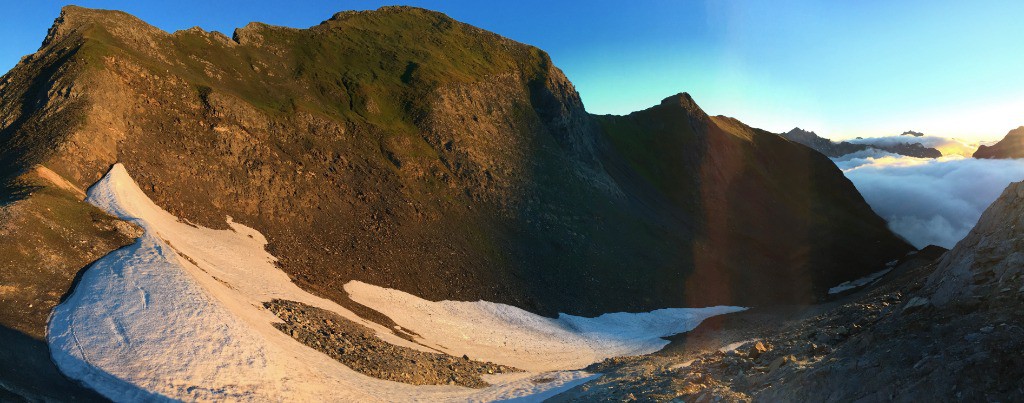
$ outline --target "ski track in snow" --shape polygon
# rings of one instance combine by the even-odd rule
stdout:
[[[262,302],[277,298],[292,300],[329,310],[373,329],[381,340],[429,352],[428,348],[401,338],[382,326],[363,319],[337,304],[299,289],[274,263],[276,259],[264,250],[266,239],[256,230],[228,220],[231,230],[213,230],[183,223],[151,202],[119,163],[88,192],[88,201],[112,214],[142,226],[146,233],[133,244],[103,257],[86,270],[72,295],[52,312],[47,337],[55,363],[66,375],[83,382],[114,401],[216,400],[249,401],[492,401],[496,400],[539,401],[598,376],[575,370],[608,357],[654,352],[668,343],[661,337],[690,330],[705,318],[743,308],[663,309],[644,314],[615,313],[589,319],[564,314],[556,319],[541,317],[511,306],[487,302],[427,301],[399,291],[356,282],[345,285],[352,298],[391,317],[396,323],[421,335],[420,343],[453,354],[519,367],[531,372],[484,376],[492,386],[480,390],[454,386],[416,386],[363,376],[320,352],[299,343],[272,326],[281,321],[262,307]]]

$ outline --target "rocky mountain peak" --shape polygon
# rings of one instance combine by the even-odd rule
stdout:
[[[937,158],[943,155],[938,149],[926,147],[918,143],[904,143],[888,144],[878,141],[874,142],[866,141],[861,141],[853,143],[845,141],[835,142],[829,139],[818,136],[815,132],[804,130],[798,127],[780,135],[780,136],[794,142],[802,144],[830,157],[834,158],[869,149],[874,149],[897,154],[921,158]],[[917,132],[905,132],[906,135]],[[857,140],[865,140],[859,136]]]
[[[797,127],[782,135],[791,140],[798,138],[800,139],[804,139],[807,141],[822,140],[826,140],[817,135],[814,131],[810,131],[806,130]]]
[[[264,39],[260,32],[271,27],[270,25],[258,22],[250,22],[243,27],[237,28],[233,31],[232,38],[234,41],[242,45],[257,47],[263,43]]]
[[[181,36],[192,35],[198,37],[203,37],[207,39],[229,47],[237,45],[237,41],[221,32],[217,31],[207,31],[197,25],[188,29],[174,32],[172,35],[177,36]]]
[[[585,314],[686,305],[749,304],[810,298],[811,291],[851,277],[906,250],[829,161],[728,118],[711,119],[686,92],[671,96],[652,108],[626,116],[600,119],[587,113],[576,89],[544,51],[422,9],[403,7],[337,14],[323,24],[305,30],[252,23],[236,30],[232,44],[196,28],[168,34],[123,13],[69,8],[54,30],[61,46],[46,47],[36,60],[19,65],[10,85],[25,90],[1,98],[0,121],[9,123],[0,144],[29,144],[0,156],[0,168],[20,171],[23,165],[42,163],[81,188],[91,185],[112,163],[123,163],[157,204],[196,225],[223,229],[226,214],[266,235],[269,249],[298,284],[326,297],[343,301],[342,282],[356,280],[402,290],[430,299],[488,300],[516,305],[535,312]],[[735,293],[690,293],[687,283],[728,281],[715,275],[728,270]],[[751,293],[748,270],[777,278],[779,293]],[[754,197],[781,212],[765,223],[758,208],[728,202]],[[816,243],[804,259],[808,234],[829,233],[841,241]],[[832,206],[820,220],[807,220],[806,207],[815,205]],[[734,235],[715,232],[726,217],[746,232]],[[69,60],[85,69],[64,69],[68,61],[57,52],[65,48],[84,53]],[[768,162],[780,155],[806,163],[784,167]],[[861,222],[862,227],[820,227],[817,222]],[[804,271],[834,261],[843,265],[826,273]],[[881,239],[868,254],[849,246]],[[65,83],[52,89],[31,86],[38,81]],[[52,103],[52,113],[19,114],[39,108]],[[730,255],[735,247],[752,250],[741,258]],[[811,278],[798,287],[785,284],[797,279]],[[658,285],[648,299],[634,298]],[[779,241],[781,228],[795,235]]]
[[[680,107],[690,113],[702,114],[707,115],[697,104],[691,96],[691,95],[686,92],[681,92],[663,99],[660,103],[661,106],[672,107]]]
[[[691,127],[694,132],[700,133],[704,131],[711,121],[710,117],[695,101],[689,93],[681,92],[663,99],[659,104],[658,108],[671,112],[679,111],[684,113],[689,121]]]
[[[1012,130],[1000,141],[990,146],[981,145],[972,157],[976,158],[1001,159],[1024,158],[1024,125]]]
[[[167,33],[127,13],[121,11],[86,8],[72,5],[62,7],[61,13],[48,31],[47,35],[42,44],[42,48],[65,39],[74,33],[85,35],[93,28],[98,27],[123,40],[130,41],[137,41],[148,35],[168,35]]]

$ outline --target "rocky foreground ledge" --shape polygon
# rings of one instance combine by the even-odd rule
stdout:
[[[555,401],[828,401],[1015,401],[1024,396],[1024,358],[1019,354],[1024,348],[1024,333],[1021,296],[1016,288],[969,300],[969,305],[936,304],[927,278],[944,270],[941,249],[927,249],[897,267],[873,288],[807,309],[799,308],[756,309],[707,322],[691,333],[678,338],[664,351],[647,356],[610,359],[587,369],[607,375],[556,397]],[[989,275],[976,278],[1001,277]]]

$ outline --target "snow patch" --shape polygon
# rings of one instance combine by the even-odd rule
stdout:
[[[740,347],[746,344],[751,343],[757,340],[753,339],[748,339],[750,340],[745,340],[732,343],[729,344],[720,348],[719,351],[723,353],[728,353],[734,351]]]
[[[828,294],[831,295],[838,294],[850,290],[863,287],[873,283],[892,270],[895,265],[893,261],[889,263],[887,268],[858,279],[844,282],[828,290]]]
[[[401,291],[379,287],[352,280],[344,286],[352,300],[384,314],[404,328],[411,329],[422,337],[423,343],[458,356],[465,354],[472,358],[511,366],[530,371],[545,371],[582,368],[610,357],[645,354],[657,351],[669,343],[665,337],[691,330],[707,317],[740,311],[746,308],[724,306],[705,308],[671,308],[642,313],[610,313],[591,318],[562,314],[557,318],[546,318],[512,306],[484,301],[469,302],[453,301],[429,301]]]
[[[569,371],[610,356],[656,351],[668,342],[658,337],[689,330],[710,315],[737,311],[741,308],[670,309],[638,314],[617,313],[586,319],[562,314],[558,319],[544,318],[509,306],[487,302],[429,302],[401,292],[361,283],[346,284],[357,300],[390,316],[400,326],[423,335],[423,343],[447,352],[536,371],[485,377],[493,386],[479,390],[455,386],[416,386],[367,377],[300,343],[272,326],[280,320],[262,307],[262,302],[278,298],[296,301],[328,310],[373,329],[381,339],[394,344],[429,351],[427,347],[397,337],[391,330],[360,317],[333,302],[299,290],[274,264],[276,259],[265,251],[266,240],[258,231],[227,219],[231,230],[213,230],[183,223],[147,198],[120,163],[88,191],[88,201],[110,213],[140,225],[146,232],[135,244],[106,255],[85,271],[73,294],[52,312],[48,334],[52,357],[62,371],[115,401],[210,400],[257,401],[489,401],[507,399],[542,400],[596,376],[582,371]]]
[[[671,370],[677,370],[687,368],[693,364],[696,360],[697,359],[692,359],[676,364],[672,365],[668,368]]]

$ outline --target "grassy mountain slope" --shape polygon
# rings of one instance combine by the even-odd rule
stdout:
[[[887,231],[840,172],[823,157],[730,119],[707,117],[687,96],[625,117],[595,117],[586,113],[575,89],[544,52],[423,9],[395,7],[366,12],[345,12],[306,30],[252,23],[228,36],[193,29],[168,34],[124,13],[67,7],[40,48],[0,80],[0,170],[9,178],[40,162],[84,189],[114,163],[121,161],[153,200],[180,218],[201,225],[224,229],[226,214],[265,233],[283,269],[302,287],[346,304],[342,284],[353,279],[406,291],[430,299],[492,300],[547,314],[559,311],[580,314],[721,303],[744,304],[803,301],[835,283],[869,272],[910,248]]]
[[[79,272],[92,262],[118,248],[131,243],[137,230],[127,223],[119,221],[82,200],[83,193],[43,167],[37,167],[5,185],[0,202],[0,307],[0,386],[0,401],[105,401],[99,395],[72,382],[60,374],[52,362],[45,340],[47,322],[51,311],[71,288]]]

